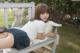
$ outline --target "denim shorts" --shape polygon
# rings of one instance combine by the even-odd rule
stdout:
[[[19,49],[17,50],[23,49],[29,46],[30,46],[30,40],[28,36],[27,37],[27,33],[21,30],[13,28],[14,29],[5,29],[4,32],[9,32],[13,34],[14,40],[14,44],[12,48],[14,48]]]

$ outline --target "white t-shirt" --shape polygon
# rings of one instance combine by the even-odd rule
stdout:
[[[33,20],[35,21],[30,21],[24,25],[21,29],[26,32],[29,37],[31,40],[31,41],[35,42],[36,39],[35,39],[37,35],[37,33],[44,33],[45,27],[45,22],[44,22],[40,20]]]

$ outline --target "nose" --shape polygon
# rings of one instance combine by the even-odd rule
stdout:
[[[45,12],[45,17],[48,17],[50,15],[46,13]]]

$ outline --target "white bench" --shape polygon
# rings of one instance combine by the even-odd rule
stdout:
[[[35,6],[34,2],[30,2],[32,3],[0,3],[0,8],[3,8],[4,10],[4,15],[5,27],[8,28],[8,20],[7,9],[12,8],[28,8],[28,15],[30,20],[33,16],[34,17],[35,10]],[[55,53],[57,44],[58,44],[59,40],[59,36],[58,34],[56,39],[54,38],[50,38],[43,42],[33,45],[30,46],[24,49],[20,50],[11,49],[11,48],[6,49],[2,49],[3,51],[3,53],[29,53],[29,52],[42,47],[49,44],[53,43],[53,47],[51,51],[51,53]],[[17,19],[21,19],[19,18],[17,18],[12,25],[12,27],[13,27],[17,20]],[[56,27],[55,32],[57,32],[57,27],[62,27],[60,26],[54,26]],[[57,24],[57,23],[56,22],[56,24]]]
[[[11,49],[12,48],[4,49],[3,48],[3,53],[29,53],[31,51],[35,51],[33,50],[38,49],[45,46],[49,44],[52,44],[53,46],[51,50],[50,51],[51,53],[55,53],[56,51],[56,46],[58,45],[59,41],[59,35],[55,35],[58,37],[54,38],[49,38],[46,40],[37,44],[33,44],[26,48],[21,50]],[[57,32],[57,27],[61,27],[60,26],[56,26],[55,32]]]
[[[18,8],[28,8],[28,15],[29,19],[28,20],[32,18],[34,16],[35,10],[35,3],[33,2],[29,3],[0,3],[0,9],[3,9],[4,11],[4,19],[5,27],[8,28],[8,11],[11,7],[11,9]],[[14,14],[17,14],[17,15],[15,15],[16,19],[12,25],[16,22],[17,19],[20,19],[19,17],[17,18],[18,14],[19,15],[21,15],[14,12]]]

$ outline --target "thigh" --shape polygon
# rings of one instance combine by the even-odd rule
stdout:
[[[10,33],[7,34],[9,35],[5,38],[1,38],[0,41],[0,48],[11,48],[12,47],[14,43],[14,39],[12,34]]]

